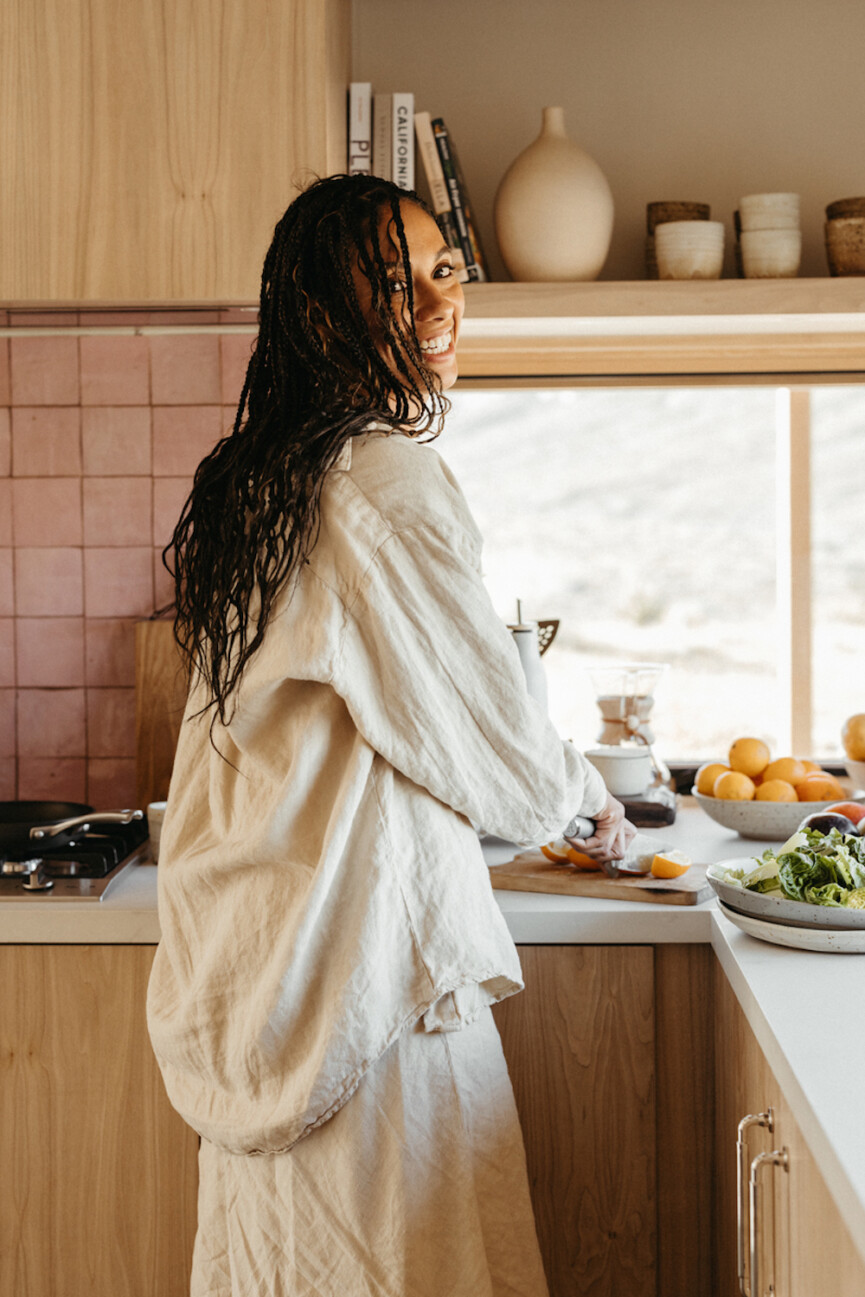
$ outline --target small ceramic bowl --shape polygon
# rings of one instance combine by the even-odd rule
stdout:
[[[699,220],[670,222],[658,225],[655,230],[655,250],[659,279],[716,279],[720,277],[723,264],[724,240],[724,226],[722,222],[706,221]]]
[[[845,765],[853,787],[857,792],[861,792],[865,791],[865,761],[854,761],[847,758]]]
[[[851,216],[831,219],[825,223],[825,242],[830,274],[834,276],[857,275],[865,274],[865,216]]]
[[[798,229],[800,220],[800,201],[798,193],[767,193],[750,195],[741,198],[739,204],[739,218],[742,230],[775,229]]]
[[[743,270],[745,278],[762,278],[793,277],[797,276],[801,257],[801,232],[797,229],[742,229],[740,244]]]
[[[784,841],[794,833],[804,818],[831,805],[833,801],[805,802],[731,801],[706,796],[692,789],[692,793],[700,808],[714,821],[748,839],[772,841]],[[851,788],[842,784],[844,791],[844,799],[865,801],[863,796],[853,797]]]

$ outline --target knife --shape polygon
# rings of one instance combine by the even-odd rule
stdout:
[[[624,856],[621,860],[599,862],[606,875],[611,878],[617,878],[623,873],[629,875],[647,873],[654,854],[670,849],[667,843],[657,842],[649,835],[637,833],[628,845]],[[576,816],[566,827],[562,835],[565,840],[578,847],[580,840],[591,837],[596,830],[596,823],[588,817]]]
[[[593,819],[577,815],[569,823],[563,831],[562,837],[577,847],[579,841],[593,836],[596,831],[596,824]],[[599,861],[605,874],[611,878],[617,878],[619,874],[619,867],[615,861]]]

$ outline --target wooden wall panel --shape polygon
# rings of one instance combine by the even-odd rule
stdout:
[[[0,1293],[22,1297],[186,1297],[196,1221],[198,1137],[169,1106],[144,1023],[146,987],[155,947],[139,946],[0,946],[0,977],[5,993],[0,1029],[0,1155],[4,1184],[0,1216]]]
[[[527,990],[497,1006],[495,1014],[508,1063],[524,1135],[535,1216],[552,1297],[591,1294],[595,1297],[654,1297],[656,1290],[653,959],[651,947],[523,946],[519,951]]]
[[[152,801],[165,801],[167,797],[177,743],[186,703],[187,687],[183,662],[173,636],[173,622],[155,620],[136,624],[135,631],[136,772],[137,806],[146,807]]]
[[[304,178],[343,168],[345,131],[345,90],[349,75],[350,0],[75,0],[16,0],[0,7],[0,219],[4,233],[0,258],[0,300],[256,301],[263,259],[275,223]]]

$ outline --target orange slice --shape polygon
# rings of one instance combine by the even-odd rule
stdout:
[[[541,845],[540,849],[544,856],[552,862],[556,864],[567,864],[571,863],[568,853],[572,850],[566,842],[561,837],[552,842]]]
[[[571,863],[581,870],[588,872],[601,870],[601,865],[593,858],[579,851],[571,846],[568,846],[568,858]]]
[[[672,850],[662,853],[656,853],[653,858],[651,868],[652,875],[659,878],[671,879],[679,876],[688,870],[692,863],[691,858],[681,851]]]

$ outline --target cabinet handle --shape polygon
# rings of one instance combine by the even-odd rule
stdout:
[[[746,1274],[745,1214],[744,1198],[748,1164],[747,1131],[750,1126],[764,1127],[771,1133],[774,1127],[774,1110],[770,1107],[764,1112],[748,1115],[742,1118],[738,1125],[737,1136],[737,1271],[739,1287],[742,1297],[752,1297]]]
[[[750,1165],[749,1188],[750,1269],[751,1287],[752,1297],[763,1297],[759,1275],[759,1213],[761,1202],[761,1192],[759,1180],[759,1172],[763,1166],[781,1166],[785,1172],[789,1169],[788,1151],[785,1147],[779,1150],[761,1153],[754,1158]],[[774,1282],[767,1290],[768,1297],[774,1297]]]

